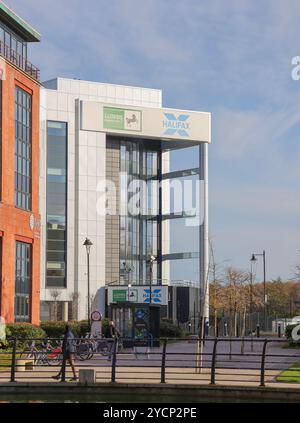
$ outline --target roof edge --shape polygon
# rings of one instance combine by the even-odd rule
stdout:
[[[11,9],[0,0],[0,19],[3,18],[5,23],[10,26],[13,30],[23,36],[27,42],[41,42],[41,34],[37,31],[23,19],[19,16]]]

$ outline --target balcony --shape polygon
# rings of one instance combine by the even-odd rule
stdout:
[[[22,70],[26,73],[31,77],[38,81],[40,81],[40,70],[33,65],[26,59],[8,46],[6,45],[1,41],[0,42],[0,55],[7,59],[8,60],[13,64]]]

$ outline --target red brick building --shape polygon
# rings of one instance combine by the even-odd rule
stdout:
[[[40,91],[39,70],[30,63],[27,56],[27,47],[29,42],[40,42],[40,36],[35,30],[0,1],[0,176],[0,315],[5,318],[6,322],[26,322],[39,323],[40,315],[40,227],[38,182],[39,176],[39,95]]]

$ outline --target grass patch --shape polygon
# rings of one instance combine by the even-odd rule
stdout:
[[[300,362],[299,362],[297,363],[296,363],[287,370],[283,371],[277,378],[277,382],[287,382],[300,383]]]
[[[0,372],[6,371],[9,367],[10,369],[12,357],[10,352],[1,352],[0,350]]]
[[[11,368],[12,354],[12,350],[9,349],[4,351],[2,350],[0,350],[0,372],[6,371]],[[16,355],[16,359],[22,358],[21,357],[21,353],[17,353]]]

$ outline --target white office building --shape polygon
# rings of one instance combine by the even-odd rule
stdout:
[[[208,277],[207,152],[211,137],[209,113],[162,108],[162,90],[90,82],[72,79],[58,78],[45,83],[41,91],[41,149],[40,172],[40,205],[42,221],[41,284],[41,316],[42,320],[55,319],[86,319],[88,314],[88,289],[90,293],[90,308],[104,310],[104,302],[114,301],[122,296],[120,287],[126,287],[129,297],[138,296],[142,287],[164,287],[172,284],[172,280],[192,279],[184,276],[192,260],[198,265],[193,279],[201,288],[202,315],[208,316]],[[181,242],[172,243],[172,225],[174,221],[182,223],[179,239],[184,236],[184,228],[196,235],[197,247],[180,249]],[[197,157],[197,166],[174,169],[171,165],[171,155],[191,148]],[[190,189],[190,196],[200,197],[200,206],[187,208],[178,204]],[[181,191],[180,185],[184,178],[198,179],[199,184]],[[92,243],[89,258],[89,273],[87,263],[87,251],[83,244],[87,237]],[[174,262],[180,270],[180,278],[172,268]],[[162,305],[167,305],[169,295],[163,295]],[[105,287],[109,293],[105,301]],[[135,298],[136,302],[142,302],[143,298]],[[151,292],[153,299],[156,292]]]

